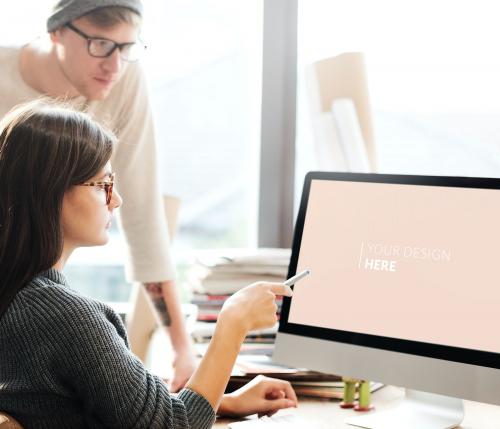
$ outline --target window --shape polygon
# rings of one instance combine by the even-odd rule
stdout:
[[[316,168],[304,83],[304,69],[307,64],[345,52],[363,52],[365,56],[375,132],[378,172],[390,173],[483,176],[498,177],[500,170],[500,78],[500,58],[497,47],[500,31],[496,21],[496,9],[493,3],[483,0],[472,3],[445,1],[400,2],[387,0],[377,1],[301,0],[299,4],[298,47],[298,97],[297,182],[300,187],[305,171]]]
[[[260,105],[262,38],[262,2],[189,0],[172,0],[161,2],[151,0],[145,2],[145,37],[150,47],[145,63],[150,83],[158,137],[160,171],[164,194],[179,196],[182,200],[179,231],[174,243],[177,250],[210,247],[240,247],[254,244],[256,240],[256,201],[260,131]]]

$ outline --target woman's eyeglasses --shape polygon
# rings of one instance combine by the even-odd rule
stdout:
[[[102,189],[106,192],[106,205],[109,205],[111,201],[113,193],[113,189],[115,173],[111,173],[109,177],[111,179],[107,181],[105,181],[85,182],[85,183],[80,184],[80,186],[94,186],[98,187]]]

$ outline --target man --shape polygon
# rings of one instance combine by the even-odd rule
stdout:
[[[185,328],[173,279],[174,272],[170,258],[167,227],[157,177],[155,144],[151,110],[143,74],[136,60],[145,48],[139,38],[142,9],[141,0],[59,0],[47,21],[48,38],[40,39],[21,47],[0,47],[0,117],[17,104],[43,95],[68,99],[78,108],[89,113],[116,133],[119,141],[114,151],[112,165],[117,177],[117,187],[124,198],[120,222],[128,244],[127,279],[143,284],[157,312],[157,319],[169,330],[175,354],[173,365],[174,374],[170,384],[172,391],[178,391],[191,375],[195,367],[193,348]]]

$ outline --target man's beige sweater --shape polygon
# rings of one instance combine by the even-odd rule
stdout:
[[[113,88],[109,96],[103,101],[88,102],[82,97],[72,100],[74,106],[89,113],[98,121],[114,131],[119,139],[111,160],[112,167],[116,174],[116,185],[123,199],[119,217],[128,245],[127,278],[132,281],[145,282],[155,282],[173,279],[174,275],[170,256],[168,233],[162,199],[159,188],[154,131],[151,108],[144,76],[139,64],[133,62],[128,67],[121,79]],[[24,82],[19,69],[19,56],[21,47],[0,47],[0,118],[15,105],[43,96]]]

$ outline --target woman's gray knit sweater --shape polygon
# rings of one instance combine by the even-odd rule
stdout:
[[[148,372],[139,360],[130,352],[124,327],[119,317],[112,309],[100,302],[83,297],[69,288],[64,277],[59,271],[52,269],[40,274],[19,292],[0,320],[0,410],[12,415],[26,428],[150,428],[210,428],[215,420],[215,414],[209,403],[202,396],[188,389],[183,389],[178,396],[171,395],[162,380]]]

